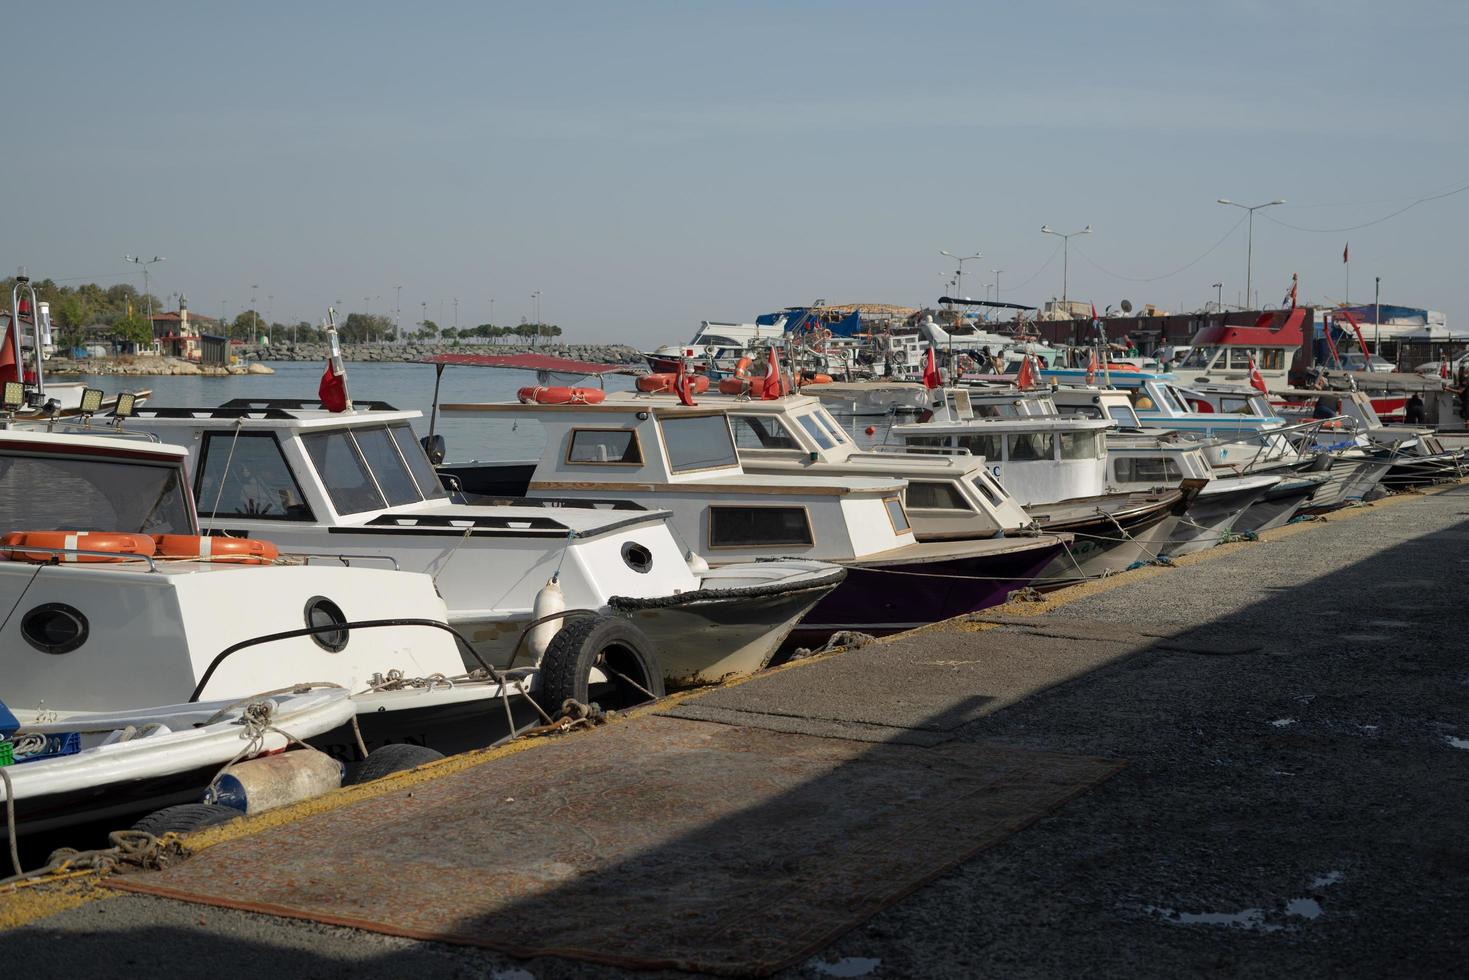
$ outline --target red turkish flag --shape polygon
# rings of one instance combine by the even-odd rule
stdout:
[[[1249,383],[1251,387],[1256,389],[1262,393],[1268,393],[1267,386],[1262,376],[1257,367],[1254,357],[1252,355],[1249,359],[1248,370]]]
[[[3,347],[0,351],[0,384],[12,381],[20,381],[21,377],[15,354],[15,326],[13,319],[5,334]]]
[[[923,382],[928,389],[935,389],[941,387],[942,379],[936,364],[936,358],[934,348],[930,345],[927,352],[925,368],[923,374]]]
[[[681,404],[691,407],[695,405],[690,388],[690,381],[685,369],[685,362],[680,359],[673,385],[674,390]]]
[[[1023,360],[1022,365],[1019,371],[1016,384],[1022,390],[1027,390],[1033,388],[1036,383],[1036,375],[1032,365],[1032,360],[1030,355],[1026,355]]]
[[[328,358],[326,368],[320,382],[318,394],[323,406],[329,411],[334,413],[346,411],[347,403],[347,394],[344,376],[336,374],[330,358]]]
[[[780,398],[784,393],[784,387],[777,355],[776,348],[772,346],[769,350],[769,356],[767,370],[763,380],[762,399],[773,400]]]

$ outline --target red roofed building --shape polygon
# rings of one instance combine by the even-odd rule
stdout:
[[[153,334],[160,354],[168,355],[196,360],[200,358],[200,336],[203,331],[217,325],[217,321],[209,317],[189,313],[186,298],[180,296],[180,306],[177,311],[155,313],[152,317]]]

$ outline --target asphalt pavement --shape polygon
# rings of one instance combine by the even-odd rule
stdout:
[[[932,745],[958,739],[1113,757],[1128,763],[1122,773],[894,904],[783,977],[1151,976],[1462,976],[1469,952],[1469,849],[1469,671],[1463,627],[1469,554],[1469,486],[1440,492],[1402,497],[1192,557],[1175,568],[1153,568],[788,668],[661,709],[681,717],[851,739]],[[488,952],[155,898],[109,894],[0,933],[0,952],[11,969],[30,975],[200,976],[244,968],[279,976],[573,978],[618,974],[604,966],[545,958],[521,961]]]

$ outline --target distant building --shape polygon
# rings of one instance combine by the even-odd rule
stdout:
[[[155,341],[156,351],[161,354],[197,360],[200,356],[200,337],[204,330],[217,328],[219,322],[207,316],[189,313],[186,298],[181,296],[178,311],[155,313],[152,317],[152,325]]]

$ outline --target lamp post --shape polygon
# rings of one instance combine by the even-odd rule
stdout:
[[[1223,313],[1222,302],[1222,289],[1223,283],[1220,281],[1213,284],[1213,287],[1216,288],[1217,293],[1216,304],[1216,312]]]
[[[1068,296],[1069,256],[1069,238],[1092,233],[1092,227],[1088,224],[1084,229],[1070,233],[1061,233],[1051,229],[1046,225],[1042,225],[1041,232],[1058,236],[1063,238],[1063,292],[1062,301],[1067,317],[1070,318]]]
[[[1374,301],[1374,352],[1375,356],[1380,356],[1380,290],[1381,276],[1375,276]]]
[[[1004,270],[996,269],[992,269],[991,272],[995,277],[994,288],[994,300],[997,304],[1000,300],[1000,277]]]
[[[982,253],[978,252],[969,256],[959,256],[946,250],[941,250],[940,254],[955,259],[959,265],[956,274],[956,291],[960,299],[964,298],[962,287],[963,267],[964,262],[982,257]]]
[[[541,291],[537,290],[532,292],[531,296],[532,304],[532,318],[537,326],[537,333],[539,333],[540,316],[539,309],[539,300],[541,295]]]
[[[267,346],[270,346],[272,333],[273,311],[273,294],[268,294],[267,299]]]
[[[396,285],[394,329],[395,341],[400,344],[404,343],[401,328],[401,285]]]
[[[1277,199],[1253,206],[1248,206],[1236,203],[1230,199],[1217,199],[1217,203],[1225,205],[1238,207],[1247,210],[1249,216],[1247,240],[1247,280],[1245,294],[1247,299],[1251,296],[1252,274],[1252,240],[1253,216],[1255,211],[1266,207],[1285,204],[1285,200]]]
[[[148,267],[152,264],[166,261],[165,257],[155,256],[150,259],[144,259],[138,256],[126,255],[124,260],[140,265],[143,271],[145,300],[147,307],[150,331],[153,326],[152,320],[153,312],[151,304],[151,294],[149,290],[149,271]]]

